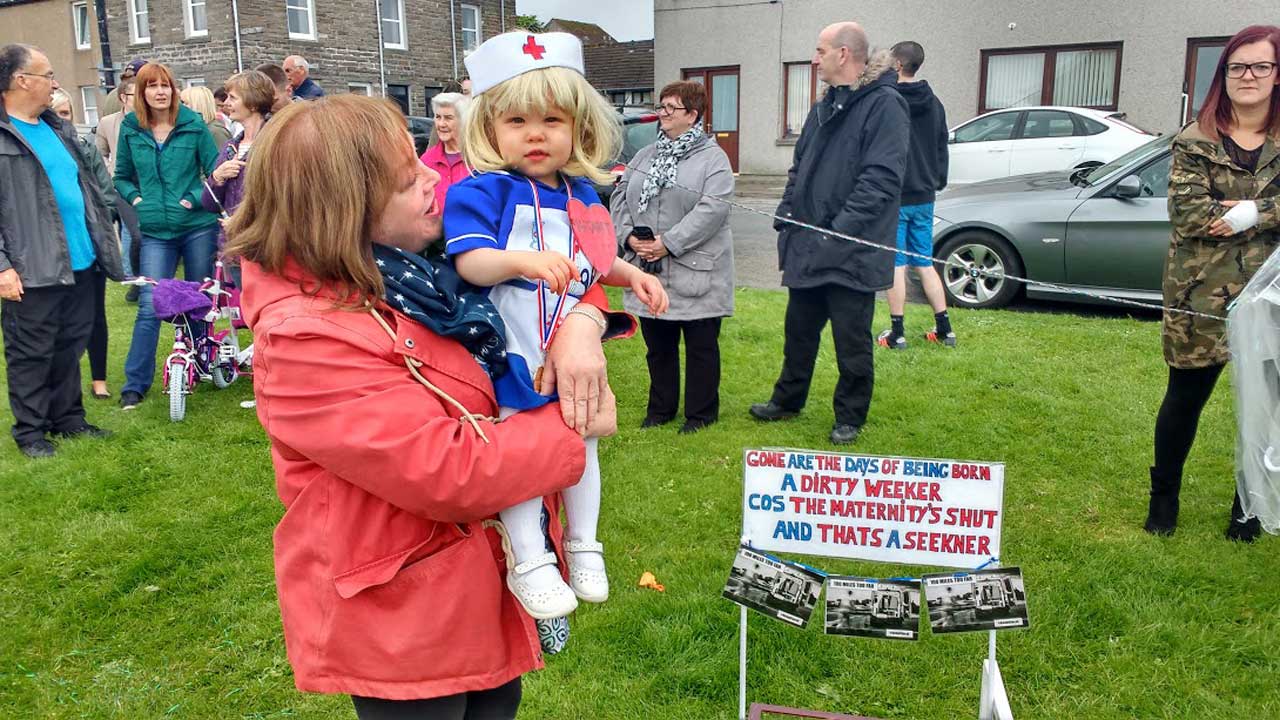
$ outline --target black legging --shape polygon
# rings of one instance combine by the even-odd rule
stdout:
[[[108,329],[105,311],[105,300],[106,274],[98,268],[93,274],[94,314],[93,325],[87,348],[91,372],[91,380],[96,381],[106,381],[107,375]]]
[[[504,685],[490,690],[471,692],[425,700],[412,700],[398,701],[352,696],[357,716],[361,720],[514,720],[522,697],[520,677]]]
[[[1155,429],[1155,467],[1158,473],[1172,480],[1180,480],[1183,468],[1195,438],[1201,413],[1208,400],[1225,365],[1217,365],[1203,368],[1189,369],[1170,368],[1166,394],[1158,412]]]

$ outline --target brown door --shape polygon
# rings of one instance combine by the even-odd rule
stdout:
[[[1194,119],[1201,108],[1226,43],[1229,38],[1189,38],[1182,96],[1182,120],[1184,124]]]
[[[683,71],[683,79],[703,83],[707,90],[708,99],[706,111],[703,118],[703,131],[712,135],[728,157],[733,171],[738,173],[739,147],[739,66],[732,67],[701,69],[687,69]]]

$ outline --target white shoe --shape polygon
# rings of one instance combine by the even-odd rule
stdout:
[[[578,598],[586,602],[601,603],[607,600],[609,593],[609,585],[607,575],[603,567],[603,545],[598,542],[576,541],[566,541],[564,545],[569,572],[569,585]],[[576,560],[575,555],[585,553],[593,553],[600,556],[600,569],[586,567]]]
[[[551,574],[554,582],[532,581],[530,575],[536,569],[549,565],[556,565],[556,554],[548,552],[531,560],[517,565],[507,572],[507,586],[531,617],[540,620],[545,620],[567,616],[577,608],[577,600],[573,590],[561,580],[558,573]]]

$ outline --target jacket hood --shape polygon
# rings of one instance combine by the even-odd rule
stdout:
[[[911,116],[916,117],[924,115],[931,111],[935,100],[935,95],[926,80],[905,83],[898,83],[896,87],[908,105]]]
[[[175,122],[175,129],[194,123],[198,123],[202,126],[205,126],[202,116],[184,105],[180,105],[177,118]],[[134,130],[140,130],[141,126],[138,120],[136,113],[129,113],[124,116],[121,124]]]
[[[851,88],[857,95],[874,87],[886,84],[896,84],[896,73],[893,69],[893,61],[891,53],[887,50],[878,50],[871,54],[865,67]]]

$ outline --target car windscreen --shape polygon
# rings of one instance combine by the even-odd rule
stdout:
[[[1082,176],[1090,186],[1106,182],[1114,175],[1121,172],[1135,162],[1146,157],[1155,152],[1165,149],[1172,141],[1173,137],[1169,135],[1157,137],[1109,162],[1090,171]]]
[[[620,163],[627,164],[637,153],[641,149],[656,141],[658,128],[658,122],[642,122],[624,125],[623,147],[618,159]]]

